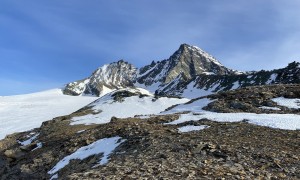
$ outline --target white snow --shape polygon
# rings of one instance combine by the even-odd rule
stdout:
[[[174,105],[184,103],[189,101],[189,99],[183,99],[162,97],[157,99],[151,96],[141,98],[138,96],[133,96],[125,98],[123,102],[114,101],[111,95],[117,91],[114,92],[106,95],[90,105],[95,112],[101,112],[97,114],[89,114],[84,116],[74,117],[73,116],[71,125],[80,124],[100,124],[109,123],[112,117],[114,116],[118,118],[123,118],[132,117],[136,115],[146,115],[157,114]],[[136,91],[141,91],[140,89],[136,89]],[[123,90],[118,90],[119,92]],[[131,89],[126,89],[129,90]]]
[[[113,91],[114,90],[107,87],[104,85],[102,86],[103,88],[100,95],[98,96],[101,97]]]
[[[136,83],[133,85],[142,89],[147,89],[149,92],[154,94],[157,89],[159,89],[159,86],[162,84],[160,82],[156,82],[150,85],[151,86],[147,86],[144,84]]]
[[[6,135],[17,132],[26,131],[40,126],[42,122],[46,121],[58,116],[67,115],[79,109],[97,99],[97,97],[73,96],[63,95],[61,89],[53,89],[51,90],[30,94],[11,96],[4,96],[0,97],[0,139],[4,138]]]
[[[213,72],[203,72],[203,74],[208,75],[215,75],[215,73]]]
[[[87,130],[81,130],[76,132],[78,134],[79,134]]]
[[[277,78],[278,74],[272,74],[266,83],[266,84],[270,84],[274,82],[275,82],[276,78]]]
[[[236,89],[240,87],[240,84],[237,80],[236,82],[234,82],[232,87],[231,90],[232,90]]]
[[[277,111],[282,109],[275,107],[261,106],[262,107],[258,107],[262,109],[272,110],[276,110]]]
[[[90,81],[90,79],[86,79],[82,82],[74,82],[69,84],[74,86],[73,91],[77,93],[78,94],[79,94],[83,93],[86,87],[86,86]]]
[[[185,126],[178,128],[179,132],[183,133],[187,132],[196,131],[202,130],[209,127],[209,126],[204,125],[196,126],[192,125],[188,125],[186,126]]]
[[[22,141],[19,141],[17,142],[23,146],[26,146],[32,143],[39,135],[39,133],[34,135],[33,136],[26,140],[21,142]]]
[[[300,115],[292,114],[266,114],[244,113],[219,113],[207,111],[201,109],[213,101],[206,99],[200,99],[190,104],[186,104],[180,105],[168,111],[161,113],[162,114],[167,114],[179,112],[190,111],[190,113],[186,114],[181,114],[179,118],[172,122],[165,124],[178,124],[189,121],[197,121],[203,119],[207,119],[219,122],[238,122],[244,120],[248,120],[249,123],[252,123],[257,125],[266,126],[273,128],[285,129],[290,130],[295,130],[300,129]]]
[[[195,87],[195,82],[194,81],[190,82],[187,86],[187,88],[183,91],[182,96],[183,97],[189,98],[191,99],[199,97],[208,95],[213,94],[215,90],[220,84],[218,83],[214,84],[211,88],[205,89],[200,89]]]
[[[160,114],[170,114],[182,112],[188,111],[196,113],[202,113],[204,110],[201,109],[206,106],[210,103],[214,101],[207,98],[201,98],[203,99],[195,100],[194,102],[187,104],[181,104],[175,107],[168,111],[163,112]]]
[[[59,179],[58,178],[58,174],[54,174],[50,179],[51,180]]]
[[[95,155],[102,153],[103,153],[103,157],[101,159],[98,163],[98,164],[103,165],[107,163],[108,163],[109,157],[109,156],[119,145],[125,141],[120,139],[122,138],[118,137],[112,137],[110,138],[106,138],[96,141],[91,144],[80,148],[73,153],[67,156],[61,160],[49,171],[48,170],[48,174],[54,174],[58,172],[59,170],[63,168],[69,164],[71,160],[76,159],[82,160],[90,156]]]
[[[154,83],[149,86],[147,86],[143,84],[136,83],[134,84],[135,86],[143,89],[147,89],[149,92],[154,93],[155,93],[156,90],[160,88],[158,87],[162,84],[160,82],[156,82]]]
[[[296,99],[292,99],[281,97],[276,98],[272,99],[272,101],[276,102],[278,105],[287,107],[289,108],[300,109],[300,99],[294,98]]]

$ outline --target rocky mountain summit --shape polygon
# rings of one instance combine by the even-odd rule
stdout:
[[[64,93],[70,95],[92,95],[101,96],[114,90],[126,87],[141,87],[156,93],[157,95],[170,96],[176,96],[194,98],[198,97],[200,92],[201,96],[215,92],[224,91],[250,86],[276,84],[300,83],[300,67],[299,62],[292,62],[287,67],[270,71],[262,71],[242,72],[230,69],[224,66],[212,56],[201,49],[197,47],[186,44],[182,44],[176,52],[167,59],[160,61],[154,61],[150,64],[138,69],[131,64],[122,60],[117,62],[106,65],[96,70],[90,77],[83,80],[70,83],[64,88]]]
[[[137,69],[134,66],[123,60],[119,60],[119,61],[111,63],[112,64],[105,65],[99,68],[89,77],[85,79],[67,84],[64,89],[64,93],[70,95],[91,95],[100,96],[105,94],[113,90],[128,87],[133,87],[133,79],[135,79]]]
[[[205,52],[201,49],[195,46],[191,46],[186,44],[182,44],[176,52],[168,59],[156,62],[152,62],[151,64],[140,69],[139,74],[137,80],[138,83],[148,86],[158,82],[163,84],[167,84],[176,79],[181,78],[187,81],[192,79],[198,75],[203,74],[213,74],[222,75],[231,74],[235,74],[236,72],[225,67],[217,60],[212,56]]]

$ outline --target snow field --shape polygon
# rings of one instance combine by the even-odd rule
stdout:
[[[51,90],[30,94],[11,96],[6,96],[0,97],[0,139],[3,139],[6,135],[17,132],[26,131],[35,128],[39,127],[44,121],[50,120],[56,117],[69,114],[81,108],[97,99],[97,97],[76,96],[72,96],[64,95],[60,89],[53,89]]]
[[[267,127],[283,129],[290,130],[300,130],[300,115],[292,114],[266,114],[244,113],[219,113],[202,110],[202,108],[209,104],[212,100],[206,99],[200,99],[190,104],[186,104],[180,105],[170,110],[161,114],[170,114],[178,112],[191,111],[187,114],[181,114],[178,120],[176,120],[165,124],[178,124],[183,123],[189,121],[197,121],[203,119],[207,119],[219,122],[238,122],[246,120],[250,123],[262,126],[267,126]],[[295,102],[295,100],[291,100],[289,101]]]
[[[184,103],[189,101],[189,99],[185,99],[171,98],[164,97],[156,99],[150,96],[146,97],[133,96],[124,98],[124,102],[118,102],[113,100],[111,96],[113,93],[106,95],[89,106],[93,106],[93,111],[101,113],[95,114],[89,114],[84,116],[74,117],[73,116],[71,125],[82,124],[100,124],[109,123],[112,117],[114,116],[118,118],[124,118],[133,117],[136,115],[146,115],[157,114],[174,105]],[[141,91],[139,88],[137,91]],[[149,92],[145,94],[149,94]]]

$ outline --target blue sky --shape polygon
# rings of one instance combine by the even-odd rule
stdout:
[[[168,58],[182,43],[186,43],[198,46],[214,56],[227,67],[239,70],[255,70],[280,68],[295,60],[300,62],[300,0],[212,0],[208,1],[202,0],[87,0],[28,0],[24,1],[14,0],[0,0],[0,95],[9,95],[33,92],[62,86],[63,84],[89,76],[97,67],[120,59],[124,59],[139,67],[147,64],[154,60],[160,60]]]

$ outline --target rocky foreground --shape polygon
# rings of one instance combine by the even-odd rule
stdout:
[[[0,171],[1,179],[49,179],[55,175],[47,173],[61,160],[81,147],[86,146],[100,139],[119,136],[123,139],[122,143],[113,151],[107,164],[101,165],[96,164],[103,158],[103,153],[97,154],[81,160],[71,160],[69,164],[58,171],[57,178],[62,179],[225,179],[300,179],[300,130],[281,130],[249,124],[245,121],[233,123],[222,123],[203,119],[199,121],[190,121],[175,125],[164,124],[178,119],[179,114],[153,116],[146,119],[134,118],[119,119],[113,117],[110,123],[98,125],[69,125],[72,117],[92,113],[91,109],[85,108],[70,115],[56,118],[50,121],[44,122],[41,127],[27,132],[13,134],[0,141]],[[280,96],[299,98],[299,86],[253,87],[210,96],[210,98],[218,98],[205,109],[224,112],[244,112],[242,105],[248,106],[251,112],[264,113],[255,108],[268,102],[272,98]],[[199,131],[185,132],[179,132],[178,128],[188,125],[204,125],[208,128]],[[294,110],[285,109],[280,106],[269,104],[281,108],[282,113],[299,113]],[[33,136],[37,137],[30,143],[25,145],[21,143]],[[256,94],[254,99],[248,94],[257,90],[262,90]],[[285,91],[281,88],[290,89]]]

